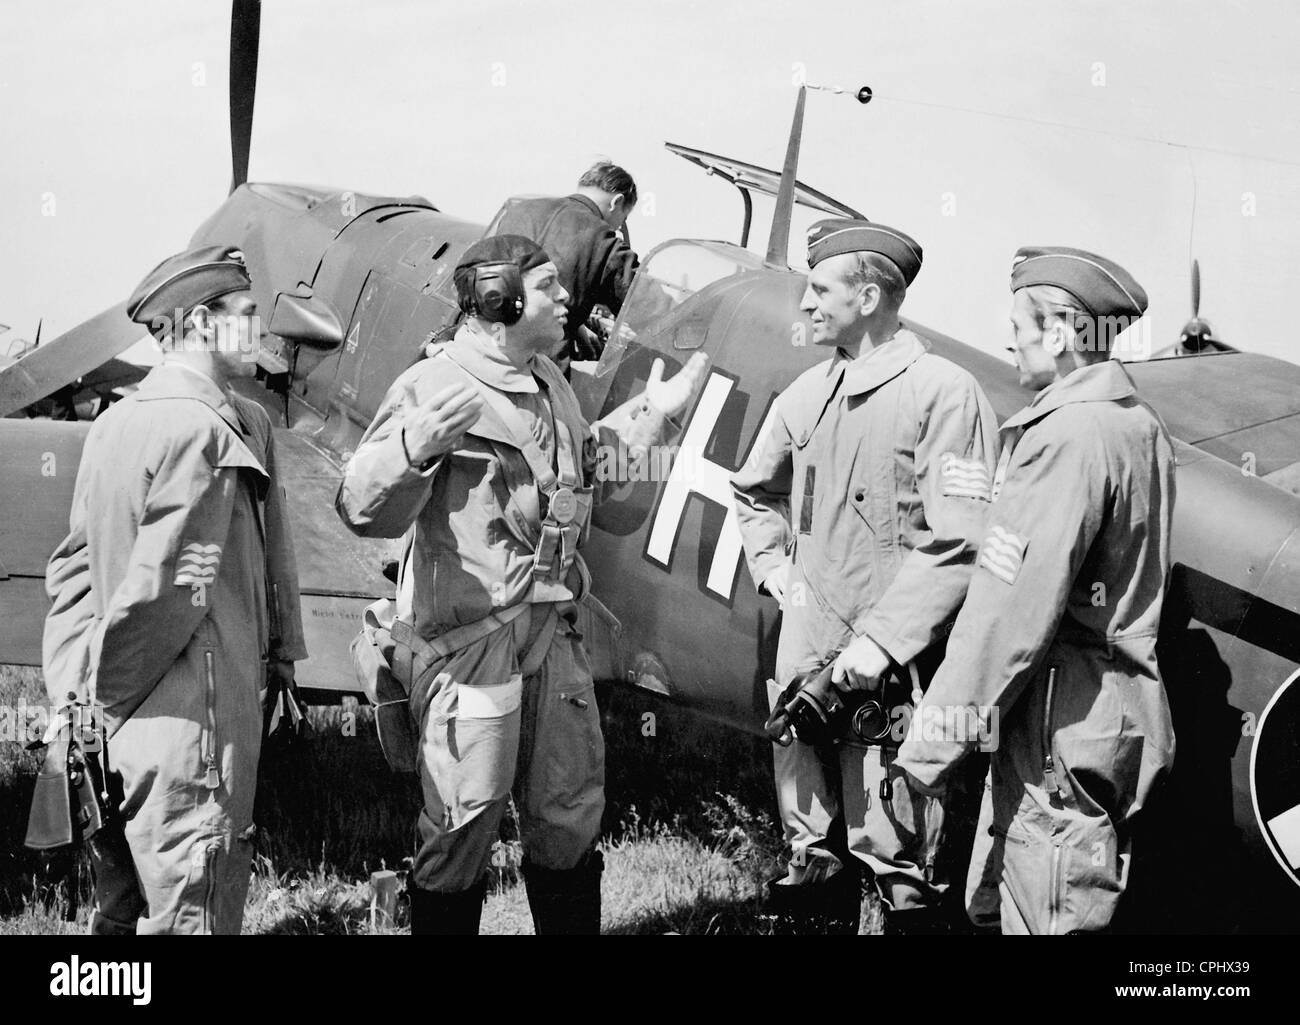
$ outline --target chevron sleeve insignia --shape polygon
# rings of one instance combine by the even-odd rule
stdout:
[[[1021,537],[1002,527],[994,525],[990,529],[981,547],[978,559],[978,566],[987,570],[999,579],[1008,584],[1014,584],[1022,565],[1028,539]]]
[[[173,584],[179,586],[211,585],[215,583],[221,556],[221,546],[216,544],[205,545],[199,542],[188,542],[182,548],[178,556]]]
[[[991,481],[988,469],[983,461],[973,458],[962,458],[951,452],[944,452],[940,459],[941,492],[943,496],[968,498],[984,501],[991,501]]]

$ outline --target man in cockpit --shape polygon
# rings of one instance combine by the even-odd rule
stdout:
[[[617,316],[631,287],[639,262],[626,237],[626,222],[638,201],[637,186],[628,171],[608,161],[599,161],[580,177],[576,192],[564,197],[517,197],[507,200],[489,228],[487,235],[512,234],[530,238],[545,250],[558,268],[560,284],[569,295],[568,316],[563,343],[555,360],[567,373],[571,361],[598,361],[605,344],[587,324],[595,306],[603,305]]]

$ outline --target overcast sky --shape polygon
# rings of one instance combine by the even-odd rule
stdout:
[[[797,78],[876,91],[870,106],[816,91],[809,96],[800,178],[920,240],[926,257],[905,313],[991,352],[1006,344],[1009,259],[1021,244],[1061,244],[1093,249],[1128,267],[1151,294],[1150,333],[1156,347],[1174,341],[1189,312],[1189,249],[1202,261],[1204,313],[1233,345],[1300,362],[1288,301],[1300,291],[1300,21],[1290,0],[1247,3],[885,0],[601,3],[498,0],[437,4],[272,0],[265,9],[250,179],[328,185],[369,193],[422,194],[448,213],[485,222],[509,193],[566,193],[593,158],[606,154],[632,171],[645,198],[630,225],[639,251],[672,237],[737,238],[741,206],[734,190],[663,150],[665,139],[777,167],[783,156]],[[230,176],[227,110],[228,5],[218,0],[7,2],[0,6],[0,322],[28,338],[43,315],[47,339],[125,296],[154,262],[179,249],[224,196]],[[770,202],[759,198],[752,243],[763,250]],[[799,259],[806,214],[796,220],[791,259]]]

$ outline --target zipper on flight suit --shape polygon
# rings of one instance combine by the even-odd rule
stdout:
[[[1044,775],[1048,787],[1060,800],[1064,800],[1064,795],[1057,779],[1052,749],[1052,733],[1051,724],[1054,692],[1057,670],[1054,665],[1048,669],[1047,685],[1043,725],[1044,765]]]
[[[1057,778],[1052,749],[1052,714],[1057,668],[1053,666],[1048,669],[1047,687],[1043,723],[1044,773],[1047,786],[1056,796],[1058,800],[1064,800],[1064,795]],[[1062,892],[1063,849],[1061,840],[1054,840],[1051,853],[1048,935],[1056,935]]]
[[[923,872],[923,878],[927,884],[933,884],[935,876],[935,862],[940,841],[939,832],[942,827],[941,823],[936,825],[935,820],[942,816],[942,808],[937,799],[927,796],[922,798],[926,803],[924,815],[925,825],[925,838]]]
[[[269,625],[269,647],[277,646],[282,638],[281,618],[279,604],[279,590],[278,583],[272,582],[270,588],[268,615]]]
[[[205,891],[203,909],[203,933],[209,935],[213,935],[215,922],[214,905],[216,886],[215,864],[217,856],[220,852],[220,843],[207,845],[204,855]]]
[[[1057,931],[1062,892],[1063,846],[1061,840],[1053,841],[1051,860],[1048,935],[1055,935]]]
[[[205,648],[204,659],[206,694],[207,736],[207,746],[205,754],[205,762],[206,768],[205,785],[208,790],[216,790],[220,785],[220,778],[217,761],[216,687],[214,663],[214,653],[212,648]]]

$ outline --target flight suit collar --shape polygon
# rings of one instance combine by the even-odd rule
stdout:
[[[200,371],[182,363],[164,362],[152,369],[141,382],[138,397],[143,400],[154,398],[191,398],[202,402],[210,407],[241,436],[243,432],[240,420],[226,392],[214,381]]]
[[[246,466],[257,471],[264,479],[270,479],[263,463],[251,450],[240,419],[227,393],[213,380],[198,370],[179,362],[164,362],[153,368],[142,381],[134,397],[138,402],[159,399],[182,398],[198,401],[212,409],[233,431],[238,447],[229,453],[230,462],[221,465]]]
[[[1065,405],[1073,403],[1122,400],[1136,393],[1134,383],[1119,360],[1112,360],[1081,367],[1041,391],[1030,404],[1006,420],[1000,429],[1004,432],[1026,426]]]
[[[919,359],[927,350],[925,345],[914,333],[901,327],[889,340],[846,364],[841,392],[846,395],[857,395],[871,391],[900,374]]]
[[[464,370],[483,383],[499,391],[517,393],[535,393],[539,391],[537,380],[533,372],[518,369],[491,340],[467,325],[462,325],[457,331],[453,339],[444,346],[445,352]]]
[[[581,205],[585,206],[593,215],[604,221],[604,217],[599,207],[588,197],[584,195],[575,193],[567,197],[570,201],[575,201]]]

